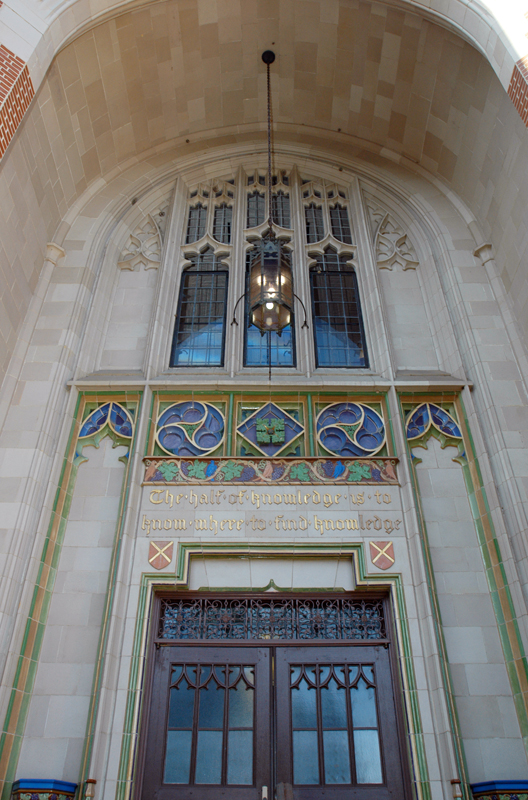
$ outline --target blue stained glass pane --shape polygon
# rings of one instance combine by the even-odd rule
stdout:
[[[223,731],[217,731],[203,730],[198,732],[195,782],[198,784],[217,784],[221,784],[222,750]]]
[[[461,439],[462,435],[458,425],[448,412],[436,405],[424,403],[412,412],[407,423],[407,438],[412,439],[417,438],[425,433],[428,427],[431,422],[438,430],[446,435]]]
[[[132,437],[132,426],[129,417],[121,406],[112,402],[110,412],[110,419],[114,428],[119,435],[126,437]]]
[[[317,739],[317,731],[298,730],[293,732],[293,753],[294,775],[294,784],[314,785],[319,783],[319,769]]]
[[[429,406],[432,419],[434,424],[445,434],[451,436],[461,438],[461,431],[450,415],[443,409],[431,403]]]
[[[168,731],[164,775],[164,782],[169,783],[188,784],[190,779],[190,763],[191,753],[192,731],[187,731],[177,730],[175,731]]]
[[[408,421],[407,426],[407,437],[410,439],[419,437],[424,433],[429,423],[429,410],[427,404],[423,404],[414,411]]]
[[[377,730],[369,729],[371,730],[354,730],[354,742],[356,773],[356,779],[358,784],[378,784],[383,782],[381,764],[379,738]]]
[[[328,730],[323,732],[323,741],[325,772],[324,784],[345,784],[350,783],[351,779],[348,734],[347,729],[343,730]]]
[[[228,736],[228,749],[227,784],[250,785],[253,783],[253,733],[251,730],[245,731],[231,730]]]
[[[92,435],[98,432],[106,424],[110,408],[110,404],[108,403],[92,412],[82,425],[79,435],[79,438]]]

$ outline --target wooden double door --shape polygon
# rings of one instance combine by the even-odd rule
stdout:
[[[270,646],[225,644],[214,646],[204,644],[165,644],[156,650],[152,696],[146,741],[141,800],[275,800],[312,800],[323,797],[327,800],[398,800],[405,797],[403,759],[388,648],[382,645],[269,643]]]

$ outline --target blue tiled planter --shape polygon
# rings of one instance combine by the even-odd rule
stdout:
[[[64,781],[56,780],[21,779],[14,782],[12,789],[12,800],[70,800],[74,797],[78,784]]]

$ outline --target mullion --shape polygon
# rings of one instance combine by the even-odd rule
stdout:
[[[227,786],[227,765],[229,741],[229,674],[229,665],[226,663],[224,676],[225,678],[225,684],[223,689],[224,693],[224,714],[223,721],[222,744],[222,756],[221,779],[221,786]]]
[[[195,785],[196,756],[197,752],[198,732],[199,713],[200,693],[199,685],[200,685],[202,665],[200,664],[193,665],[196,670],[196,686],[195,690],[194,709],[191,749],[191,751],[189,785]]]
[[[324,755],[323,728],[320,679],[321,675],[321,665],[317,664],[316,667],[316,703],[317,725],[318,752],[319,758],[319,786],[325,786],[325,768]]]
[[[352,784],[357,785],[356,763],[355,758],[354,735],[351,698],[350,693],[351,689],[350,682],[350,669],[355,667],[357,665],[351,665],[345,664],[345,675],[347,718],[349,752],[351,780]],[[359,671],[359,664],[357,668]]]

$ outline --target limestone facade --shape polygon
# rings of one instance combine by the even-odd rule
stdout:
[[[139,798],[152,658],[153,611],[159,592],[270,592],[385,593],[393,614],[394,689],[402,710],[402,737],[409,796],[451,798],[454,779],[470,799],[472,783],[528,779],[528,606],[527,311],[526,126],[522,116],[522,85],[507,93],[521,44],[489,29],[492,12],[453,1],[444,11],[419,5],[353,1],[252,3],[161,0],[157,3],[51,9],[38,41],[31,38],[7,1],[0,10],[17,36],[7,42],[28,66],[37,93],[0,162],[2,295],[0,315],[4,377],[0,394],[0,495],[1,779],[6,800],[17,779],[63,780],[79,784],[83,799],[87,779],[96,779],[96,798]],[[266,46],[278,52],[272,72],[274,175],[287,175],[291,209],[290,246],[295,288],[295,361],[289,367],[244,367],[244,304],[236,305],[245,290],[248,176],[266,173],[265,72],[259,56]],[[229,274],[223,367],[169,367],[182,276],[192,254],[207,246],[222,254]],[[352,258],[362,308],[368,366],[350,369],[317,366],[309,270],[328,245]],[[214,445],[191,452],[163,443],[161,414],[184,402],[215,408],[223,427]],[[336,403],[352,405],[382,421],[377,444],[360,452],[324,446],[322,413]],[[243,421],[269,403],[286,411],[300,429],[295,445],[272,456],[240,433]],[[351,223],[352,245],[334,237],[327,213],[324,238],[306,241],[304,186],[321,187],[315,201],[329,206],[330,187],[339,187]],[[223,244],[212,237],[215,185],[233,190],[232,241]],[[199,187],[208,187],[208,231],[196,242],[186,240],[189,208]],[[344,428],[348,448],[357,431]]]

